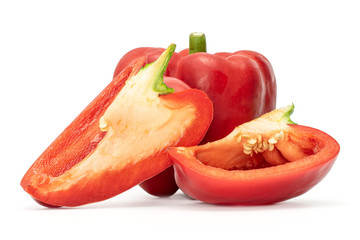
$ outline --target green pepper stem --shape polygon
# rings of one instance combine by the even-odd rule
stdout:
[[[153,63],[154,64],[158,67],[153,85],[153,90],[158,93],[162,95],[162,94],[166,94],[173,93],[174,89],[167,87],[166,85],[163,81],[163,77],[166,70],[169,62],[172,56],[175,51],[176,46],[175,44],[171,44],[161,55],[158,59],[158,60]]]
[[[193,32],[195,33],[191,33],[189,37],[189,54],[191,54],[199,52],[206,52],[206,41],[205,34],[203,33],[197,32]]]

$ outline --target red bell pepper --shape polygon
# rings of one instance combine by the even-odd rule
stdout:
[[[22,179],[21,186],[36,200],[47,205],[56,206],[76,206],[108,199],[124,191],[161,172],[170,166],[172,162],[167,158],[166,149],[170,146],[190,146],[198,143],[204,136],[212,118],[212,104],[205,93],[195,89],[175,93],[163,83],[163,75],[176,46],[172,44],[155,62],[144,67],[145,59],[138,59],[116,76],[113,80],[55,140],[33,164]]]
[[[303,194],[322,180],[332,167],[339,153],[340,147],[336,140],[322,131],[312,128],[293,124],[289,117],[293,110],[293,105],[268,113],[257,119],[235,128],[232,133],[220,140],[199,146],[171,148],[169,154],[174,163],[176,182],[182,191],[193,198],[209,203],[224,204],[267,204],[286,200]]]
[[[233,53],[221,52],[213,54],[206,53],[206,48],[205,35],[201,33],[194,33],[190,35],[190,44],[189,55],[181,59],[178,63],[175,77],[180,79],[187,83],[190,87],[199,89],[207,93],[214,105],[214,118],[210,127],[202,142],[204,143],[217,140],[224,137],[230,133],[236,126],[254,119],[276,108],[276,82],[274,72],[270,63],[264,56],[256,52],[250,51],[238,51]]]
[[[263,114],[272,110],[276,107],[276,82],[273,69],[269,61],[262,55],[256,52],[250,51],[239,51],[232,53],[227,53],[223,52],[212,54],[206,53],[205,34],[194,33],[190,35],[189,48],[184,50],[179,53],[175,53],[168,66],[165,76],[175,77],[187,83],[190,87],[199,89],[207,93],[214,106],[214,117],[209,129],[202,141],[204,143],[217,140],[226,136],[237,126],[260,116]],[[150,62],[157,58],[165,49],[157,48],[144,47],[135,49],[127,53],[119,62],[115,70],[114,76],[138,58],[145,56],[147,62]],[[157,189],[167,182],[172,182],[171,174],[166,174],[170,177],[165,181],[163,177],[158,181],[152,180],[152,184],[146,184],[147,186],[155,184]],[[161,192],[161,194],[149,192],[154,195],[171,195],[173,192]]]

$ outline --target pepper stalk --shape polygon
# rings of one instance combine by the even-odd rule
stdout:
[[[194,53],[201,52],[206,52],[206,38],[204,33],[198,32],[194,32],[190,34],[189,39],[189,55]]]

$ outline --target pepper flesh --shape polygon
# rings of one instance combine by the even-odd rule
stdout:
[[[35,199],[46,204],[56,206],[77,206],[107,199],[120,193],[159,173],[171,165],[165,150],[170,146],[188,146],[200,141],[210,124],[212,117],[212,105],[206,94],[198,90],[193,89],[174,94],[158,95],[172,91],[157,80],[164,72],[167,64],[176,46],[172,44],[151,66],[139,71],[144,64],[144,58],[134,63],[134,67],[128,68],[121,72],[105,90],[98,95],[95,99],[44,152],[26,173],[21,182],[22,187]]]
[[[220,140],[202,145],[185,148],[171,148],[168,152],[174,164],[176,182],[182,191],[193,198],[209,203],[226,204],[267,204],[286,200],[301,195],[321,181],[330,170],[336,159],[340,149],[339,144],[329,135],[319,130],[303,126],[291,124],[292,122],[279,118],[280,114],[274,118],[266,119],[262,117],[238,127],[226,137]],[[246,147],[251,147],[253,152],[256,146],[253,139],[260,134],[262,135],[261,143],[268,142],[265,148],[261,146],[257,153],[251,154]],[[278,139],[271,149],[269,147],[275,134]],[[281,138],[276,134],[283,132]],[[292,110],[289,106],[286,110]],[[261,141],[256,140],[257,144]]]
[[[178,190],[178,186],[176,184],[174,176],[174,171],[173,166],[171,166],[165,170],[157,175],[139,184],[139,186],[143,189],[148,193],[155,196],[162,197],[167,197],[172,195]],[[186,90],[191,88],[187,84],[178,79],[164,76],[164,83],[169,87],[174,89],[174,92],[178,92]]]

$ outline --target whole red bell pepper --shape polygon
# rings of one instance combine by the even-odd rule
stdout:
[[[205,35],[201,33],[194,33],[190,35],[189,48],[174,54],[164,75],[180,79],[189,85],[190,87],[199,89],[207,93],[214,106],[214,117],[209,129],[201,143],[204,143],[217,140],[226,136],[237,126],[256,118],[267,112],[273,110],[276,106],[276,82],[273,69],[269,61],[262,54],[252,51],[237,51],[233,53],[220,52],[213,54],[206,53],[206,42]],[[119,62],[113,75],[117,75],[120,71],[140,57],[145,57],[147,62],[151,62],[159,56],[165,49],[159,48],[144,47],[135,49],[127,53]],[[158,184],[157,189],[163,184],[167,182],[172,182],[171,178],[171,174],[166,174],[169,176],[166,182],[163,177],[158,181],[152,180],[152,184]],[[173,193],[164,191],[162,194],[148,192],[154,195],[170,195]]]
[[[252,51],[237,51],[233,53],[223,52],[212,54],[206,53],[206,48],[205,35],[201,33],[194,33],[190,35],[190,42],[189,55],[183,58],[178,62],[176,74],[175,76],[187,83],[190,87],[202,90],[208,94],[214,105],[214,119],[209,129],[202,142],[204,143],[220,139],[229,134],[235,127],[258,117],[276,108],[276,82],[273,69],[269,61],[262,54]]]
[[[167,148],[171,146],[189,146],[199,144],[212,120],[212,104],[206,94],[196,89],[191,89],[175,93],[163,83],[163,75],[170,59],[175,49],[175,45],[170,45],[168,49],[152,64],[145,66],[145,58],[139,58],[117,75],[113,80],[80,114],[55,140],[40,156],[25,174],[20,185],[37,201],[48,206],[77,206],[107,199],[116,195],[158,174],[171,165],[166,152]]]

